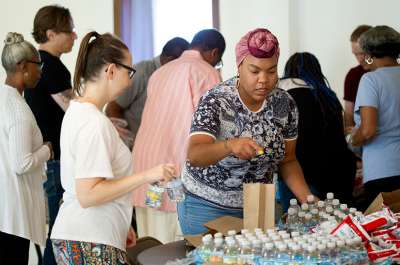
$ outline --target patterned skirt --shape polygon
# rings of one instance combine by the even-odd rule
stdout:
[[[56,261],[58,265],[122,265],[126,264],[126,252],[114,247],[108,245],[93,243],[77,241],[61,240],[52,240],[53,245],[53,249]]]

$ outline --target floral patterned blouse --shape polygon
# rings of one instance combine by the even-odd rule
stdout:
[[[215,164],[205,167],[194,167],[187,160],[182,173],[182,180],[188,193],[225,208],[242,208],[243,200],[242,183],[271,183],[273,174],[277,172],[279,164],[285,157],[285,145],[284,140],[293,140],[297,138],[298,111],[295,102],[287,92],[279,88],[275,88],[267,97],[260,109],[256,112],[250,111],[242,101],[236,87],[236,78],[231,78],[210,90],[201,98],[198,108],[193,116],[190,135],[201,134],[209,135],[219,141],[242,137],[247,137],[251,138],[264,148],[264,154],[248,160],[243,160],[231,155],[226,157]]]

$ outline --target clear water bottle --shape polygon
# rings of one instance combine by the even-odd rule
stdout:
[[[223,262],[224,250],[224,242],[222,237],[216,237],[214,240],[214,246],[210,256],[210,262],[218,263],[222,263]]]
[[[262,255],[262,259],[260,260],[260,264],[263,265],[274,265],[275,259],[275,253],[274,246],[272,242],[270,242],[264,244]]]
[[[311,211],[312,219],[311,217],[311,222],[313,227],[319,224],[320,220],[319,217],[319,213],[317,208],[313,208]]]
[[[311,194],[307,196],[307,203],[309,207],[309,211],[313,211],[311,210],[317,207],[317,205],[316,204],[314,195]]]
[[[298,220],[298,216],[296,210],[292,208],[290,208],[288,209],[287,224],[287,229],[290,231],[297,231],[298,229],[299,222]]]
[[[317,204],[317,208],[319,212],[325,212],[325,202],[323,201],[318,201]]]
[[[214,234],[214,238],[219,238],[223,239],[223,234],[219,232],[218,232]]]
[[[289,264],[293,265],[297,265],[304,264],[304,256],[302,252],[302,250],[299,245],[295,244],[296,245],[292,245],[291,250],[290,262]]]
[[[179,179],[174,179],[166,184],[165,188],[167,192],[167,194],[169,198],[172,202],[180,203],[180,202],[184,201],[185,197],[184,189],[182,181]]]
[[[335,210],[340,210],[340,201],[338,199],[334,199],[332,202],[332,208]]]
[[[369,264],[369,260],[367,251],[363,243],[362,242],[361,238],[358,237],[353,239],[353,248],[355,252],[355,260],[357,260],[357,264],[360,265],[367,265]]]
[[[347,204],[340,204],[339,208],[340,206],[340,211],[346,215],[349,214],[349,210]]]
[[[288,210],[290,209],[294,209],[296,212],[297,214],[300,210],[300,206],[298,204],[297,200],[293,198],[293,199],[290,200],[290,205]]]
[[[350,215],[355,216],[355,214],[357,210],[357,209],[352,207],[350,208],[349,209],[349,214],[352,214]]]
[[[306,254],[305,259],[305,264],[310,265],[317,265],[318,263],[318,254],[316,250],[316,247],[312,245],[308,245]]]
[[[314,227],[313,226],[312,220],[312,216],[311,213],[306,213],[305,216],[304,221],[305,219],[304,224],[304,232],[306,233],[310,232],[310,228]]]
[[[244,240],[240,242],[240,246],[239,253],[237,259],[237,264],[241,265],[250,264],[252,263],[253,259],[252,251],[250,242],[246,240]]]
[[[223,260],[223,264],[237,264],[238,252],[238,248],[236,244],[235,240],[231,239],[227,239],[229,240],[226,240],[226,245]]]
[[[213,249],[213,239],[211,235],[209,234],[208,234],[202,237],[202,244],[199,249],[199,255],[201,259],[204,263],[209,262],[211,253]]]
[[[329,215],[333,215],[333,211],[334,211],[332,206],[327,206],[326,209],[326,213]]]
[[[298,229],[297,231],[301,232],[299,233],[304,233],[305,221],[305,212],[301,211],[298,214]]]
[[[301,210],[306,213],[309,211],[309,205],[307,203],[303,203],[301,206]]]
[[[323,244],[318,244],[317,248],[318,252],[318,265],[331,265],[331,258],[328,251],[327,250],[325,245]]]
[[[289,264],[290,258],[288,252],[287,246],[284,244],[280,244],[277,246],[277,250],[275,253],[275,264],[280,265],[285,265]]]
[[[254,257],[261,256],[262,254],[262,241],[258,239],[252,241],[252,254]]]
[[[326,207],[331,206],[332,206],[334,198],[334,194],[332,192],[328,192],[330,193],[327,193],[326,197],[325,204]]]
[[[337,254],[338,252],[337,258],[338,264],[350,264],[351,260],[349,258],[347,254],[347,250],[344,241],[340,240],[338,240],[337,242],[336,240],[337,250]]]
[[[329,254],[332,264],[340,264],[337,259],[337,258],[336,243],[331,241],[327,243],[327,250]]]

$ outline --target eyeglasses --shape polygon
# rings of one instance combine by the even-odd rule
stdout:
[[[219,70],[220,69],[223,67],[223,63],[222,59],[218,62],[217,63],[215,66],[215,69]]]
[[[26,60],[26,62],[31,63],[38,65],[40,70],[42,70],[44,63],[43,61],[39,61],[39,62],[36,61]]]
[[[134,75],[136,72],[136,71],[133,67],[129,66],[126,65],[121,63],[115,62],[115,64],[120,66],[128,70],[129,78],[132,79]]]

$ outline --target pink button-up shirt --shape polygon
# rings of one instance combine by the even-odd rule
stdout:
[[[133,152],[133,160],[135,172],[140,172],[151,168],[163,163],[172,163],[178,166],[179,174],[186,159],[188,139],[191,123],[192,116],[197,106],[200,97],[208,90],[221,81],[219,73],[208,63],[204,60],[199,52],[194,50],[187,50],[177,59],[168,63],[154,72],[149,81],[147,89],[147,98],[143,112],[142,119],[135,141]],[[142,207],[146,207],[144,202],[148,184],[146,184],[134,190],[133,195],[133,202],[135,206]],[[166,211],[176,211],[176,207],[175,203],[169,201],[168,196],[164,194],[163,204],[159,210]]]

